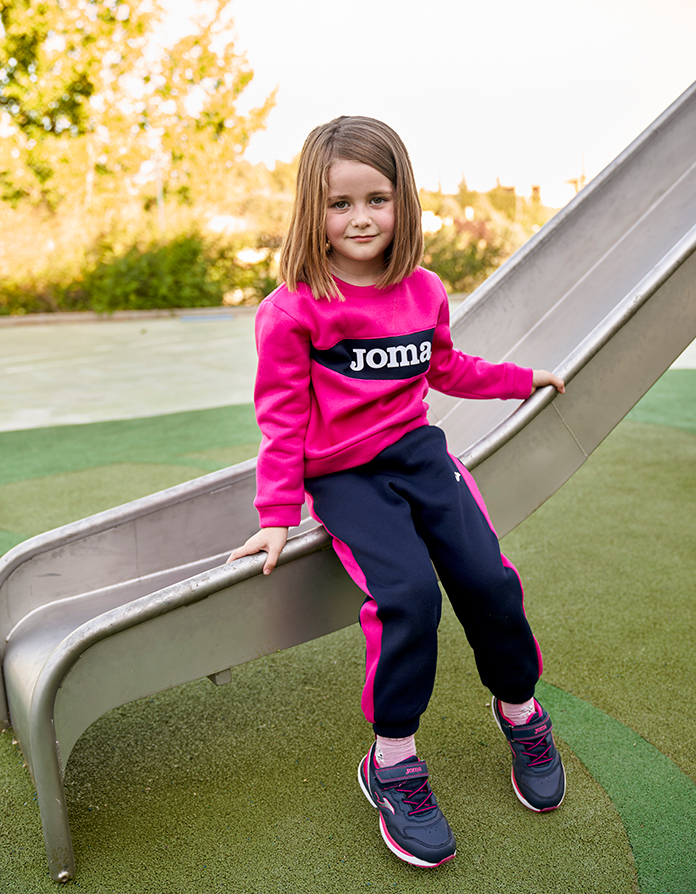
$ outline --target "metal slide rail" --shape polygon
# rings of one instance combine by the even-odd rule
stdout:
[[[650,272],[606,317],[578,346],[555,371],[568,386],[576,376],[620,332],[667,281],[696,251],[696,224]],[[555,389],[547,387],[540,390],[488,434],[474,443],[459,457],[471,472],[516,436],[544,409],[552,404],[556,397]],[[691,335],[687,335],[686,347],[691,340]]]
[[[0,558],[0,629],[8,715],[36,783],[51,878],[61,882],[73,876],[75,869],[62,777],[71,750],[81,733],[106,710],[207,674],[216,684],[229,678],[229,667],[353,624],[363,594],[345,575],[322,528],[306,524],[289,540],[272,579],[261,575],[262,556],[222,565],[228,549],[255,529],[253,460],[33,538]],[[445,429],[451,447],[473,471],[501,536],[525,518],[563,484],[696,334],[696,180],[693,136],[696,131],[696,88],[695,84],[562,212],[464,304],[451,323],[455,344],[470,353],[556,369],[568,382],[565,396],[546,387],[511,412],[501,402],[459,402],[434,394],[431,420]],[[540,307],[528,297],[540,294]]]

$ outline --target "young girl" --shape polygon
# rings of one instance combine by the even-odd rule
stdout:
[[[341,117],[315,129],[306,140],[300,158],[295,205],[280,261],[281,286],[263,301],[256,316],[258,367],[255,395],[256,414],[263,437],[258,459],[256,506],[262,528],[228,559],[266,551],[264,574],[270,574],[307,498],[312,516],[327,528],[344,568],[367,596],[359,614],[366,641],[366,677],[361,706],[376,738],[359,767],[359,786],[379,813],[384,842],[396,856],[416,866],[434,867],[456,856],[455,838],[430,789],[426,764],[417,758],[414,736],[433,690],[441,603],[438,575],[473,649],[481,679],[491,691],[494,718],[512,749],[512,784],[519,800],[534,812],[558,808],[565,793],[565,773],[552,737],[550,717],[533,698],[542,657],[524,614],[522,589],[516,569],[502,555],[480,494],[469,472],[447,450],[444,433],[427,423],[425,398],[429,387],[460,398],[526,398],[538,387],[551,384],[563,393],[565,384],[551,372],[489,363],[454,350],[450,334],[447,295],[439,277],[419,266],[423,251],[420,205],[408,154],[397,134],[381,121],[362,117]]]

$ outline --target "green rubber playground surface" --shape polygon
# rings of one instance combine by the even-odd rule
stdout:
[[[417,738],[420,755],[428,761],[438,799],[458,837],[458,858],[431,873],[408,867],[388,853],[377,830],[377,816],[356,785],[357,765],[371,738],[359,708],[363,660],[361,635],[357,626],[232,670],[232,684],[216,688],[207,679],[113,710],[94,723],[76,744],[66,771],[66,787],[78,875],[68,886],[95,894],[210,894],[273,894],[436,891],[448,894],[636,894],[694,894],[696,890],[696,500],[696,369],[670,370],[557,494],[503,541],[503,549],[519,569],[525,584],[527,611],[546,660],[538,697],[550,711],[568,773],[568,793],[561,810],[539,816],[526,810],[511,793],[508,747],[496,729],[466,641],[448,606],[443,616],[438,684]],[[259,440],[250,405],[242,405],[122,421],[0,432],[0,552],[34,534],[252,456]],[[56,890],[47,873],[35,791],[10,729],[0,735],[0,892],[23,894]]]

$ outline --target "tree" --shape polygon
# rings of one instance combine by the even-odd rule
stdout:
[[[191,32],[167,47],[159,35],[164,10],[153,0],[0,0],[0,18],[5,34],[0,53],[0,107],[5,138],[0,149],[0,179],[5,200],[48,204],[52,208],[69,199],[91,204],[97,194],[141,196],[154,181],[160,200],[166,191],[186,202],[196,192],[196,178],[239,161],[252,133],[263,126],[274,101],[273,96],[244,116],[237,112],[238,98],[254,76],[244,57],[233,50],[228,0],[214,0],[201,10]]]

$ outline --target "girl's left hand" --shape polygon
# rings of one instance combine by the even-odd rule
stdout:
[[[547,370],[533,370],[533,387],[530,396],[535,392],[538,387],[543,387],[549,385],[553,385],[560,394],[565,393],[565,385],[562,379]]]

